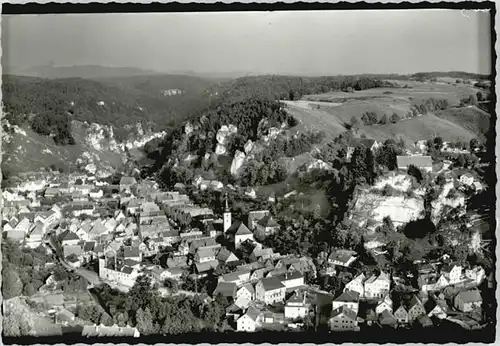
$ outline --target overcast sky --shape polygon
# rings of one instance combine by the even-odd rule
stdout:
[[[490,31],[489,12],[441,10],[352,11],[201,13],[28,15],[30,16],[2,16],[2,36],[3,64],[22,68],[48,64],[52,61],[56,65],[96,65],[137,67],[165,72],[188,70],[199,72],[227,72],[244,71],[258,73],[333,74],[380,73],[409,73],[423,71],[444,71],[457,70],[471,72],[490,73]]]

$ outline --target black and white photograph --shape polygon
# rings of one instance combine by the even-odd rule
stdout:
[[[147,11],[120,13],[2,13],[2,116],[1,120],[2,220],[2,338],[4,344],[185,343],[495,343],[497,322],[495,234],[496,174],[494,3],[483,3],[479,8],[364,9],[280,10],[209,11]]]

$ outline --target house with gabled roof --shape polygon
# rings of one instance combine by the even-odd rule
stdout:
[[[269,270],[270,269],[263,267],[265,268],[258,268],[252,271],[251,274],[250,278],[250,282],[255,283],[265,277],[265,275]]]
[[[225,248],[221,248],[217,254],[217,260],[224,264],[235,262],[239,261],[238,257],[232,252],[228,250]]]
[[[42,244],[43,237],[45,233],[45,229],[44,225],[40,222],[36,221],[25,238],[26,245],[31,248],[36,248]]]
[[[202,263],[212,261],[214,261],[216,256],[213,250],[209,248],[199,248],[196,253],[194,257],[195,261],[198,263]]]
[[[84,325],[82,331],[82,336],[87,338],[92,337],[133,337],[137,338],[140,337],[140,333],[138,329],[134,327],[130,327],[128,326],[124,327],[120,327],[116,324],[110,327],[103,325],[104,324],[97,325]]]
[[[288,290],[290,290],[305,286],[304,277],[304,275],[298,271],[288,272],[288,271],[280,275],[276,276],[286,288]]]
[[[424,306],[422,302],[417,296],[418,295],[413,295],[408,306],[408,310],[409,320],[410,322],[414,321],[419,317],[426,314],[426,312]]]
[[[486,277],[485,270],[480,266],[475,266],[474,268],[468,269],[465,270],[465,277],[473,282],[477,285],[480,285]]]
[[[346,306],[344,305],[333,310],[332,311],[331,316],[328,322],[331,331],[358,331],[359,329],[358,324],[357,313]]]
[[[265,303],[269,305],[279,302],[283,302],[285,298],[286,286],[277,278],[272,277],[262,279],[257,283],[255,289],[256,295],[256,299]]]
[[[62,235],[61,240],[61,244],[63,247],[66,246],[74,246],[78,244],[81,240],[75,233],[67,231],[66,233]]]
[[[357,292],[360,296],[360,297],[364,297],[364,288],[365,274],[361,273],[345,285],[344,291],[348,290]]]
[[[243,297],[249,301],[251,301],[255,299],[255,290],[252,284],[250,283],[246,283],[239,287],[236,293],[236,298],[241,298]]]
[[[212,260],[214,261],[210,261],[201,263],[195,263],[196,273],[199,278],[204,277],[208,275],[210,271],[213,271],[219,264],[220,263],[216,260]]]
[[[235,221],[229,228],[226,232],[230,240],[234,243],[235,247],[235,248],[239,248],[242,243],[248,240],[253,241],[254,241],[254,237],[252,232],[240,221]]]
[[[433,171],[432,170],[432,160],[431,156],[424,156],[416,155],[414,156],[397,156],[397,165],[399,169],[405,170],[409,169],[407,168],[412,165],[420,169],[429,172]]]
[[[334,310],[340,307],[345,306],[356,313],[357,314],[359,310],[359,300],[360,296],[358,292],[347,290],[346,290],[332,301],[332,310]]]
[[[356,260],[357,256],[357,254],[355,251],[343,249],[336,249],[329,255],[328,260],[329,265],[336,266],[346,267],[350,267],[352,263]]]
[[[390,278],[388,274],[381,271],[379,275],[373,275],[365,281],[364,285],[365,297],[369,299],[379,299],[384,297],[390,290]]]
[[[270,211],[268,210],[261,210],[257,211],[253,211],[249,212],[248,217],[248,227],[250,230],[254,230],[256,228],[257,222],[263,218],[268,215],[270,215]]]
[[[236,284],[231,282],[227,282],[219,281],[212,295],[215,297],[216,295],[220,294],[225,297],[234,299],[236,298],[237,288]]]
[[[479,290],[475,289],[474,290],[464,291],[457,294],[454,299],[454,307],[458,310],[464,312],[469,312],[481,308],[482,304],[482,298]]]
[[[142,255],[138,247],[128,246],[124,246],[124,259],[130,259],[141,262],[142,260]]]
[[[137,184],[137,180],[133,177],[127,176],[123,176],[120,180],[119,187],[120,185],[120,192],[124,191],[131,192],[133,187],[135,187]]]
[[[296,290],[292,296],[287,300],[285,304],[284,314],[284,318],[294,320],[300,318],[304,318],[312,311],[314,301],[311,295],[305,290]]]
[[[280,227],[279,225],[270,214],[265,216],[256,222],[255,227],[255,235],[260,237],[263,238],[274,234],[278,231]]]
[[[237,323],[237,331],[248,332],[253,332],[258,329],[261,325],[262,312],[254,307],[250,306],[245,313],[245,314],[238,318]]]
[[[439,319],[443,319],[447,318],[450,309],[445,299],[442,299],[438,297],[431,297],[424,305],[424,306],[427,312],[427,316],[431,317],[435,317]]]
[[[461,281],[462,271],[463,270],[462,266],[456,263],[452,263],[448,264],[444,264],[441,269],[441,273],[445,276],[446,279],[448,279],[449,284],[455,284]]]
[[[385,326],[395,327],[396,326],[398,322],[396,318],[392,313],[391,311],[386,309],[387,310],[383,310],[379,315],[379,319],[378,320],[380,324],[380,325]]]
[[[389,311],[392,315],[393,309],[393,302],[390,296],[390,294],[387,294],[377,305],[375,309],[376,314],[379,315],[384,311]]]
[[[410,320],[408,311],[403,304],[400,304],[394,312],[394,315],[396,319],[399,324],[405,324],[409,323]]]
[[[160,275],[160,279],[163,281],[166,279],[181,280],[183,275],[187,272],[183,269],[178,267],[174,267],[172,268],[168,268],[162,271]]]

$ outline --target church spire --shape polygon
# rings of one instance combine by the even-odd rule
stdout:
[[[228,204],[227,191],[225,194],[225,207],[224,211],[226,212],[230,212]]]

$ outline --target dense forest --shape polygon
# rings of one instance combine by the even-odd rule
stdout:
[[[184,136],[184,128],[179,127],[168,135],[164,142],[157,145],[162,148],[161,153],[148,145],[148,150],[156,160],[148,174],[160,171],[163,166],[164,172],[163,177],[169,177],[167,186],[176,182],[171,177],[178,176],[186,177],[184,173],[174,173],[171,169],[175,162],[170,160],[169,164],[165,165],[173,155],[179,158],[189,153],[201,156],[214,151],[217,142],[216,135],[222,125],[234,125],[238,127],[237,134],[230,137],[226,146],[229,155],[233,155],[238,150],[243,151],[244,144],[249,140],[255,141],[268,133],[269,129],[273,127],[278,128],[284,124],[291,128],[297,124],[295,119],[287,114],[278,100],[287,99],[299,99],[302,95],[337,90],[360,90],[384,86],[384,82],[366,77],[323,77],[309,78],[285,76],[256,76],[239,78],[230,82],[220,84],[208,89],[212,103],[208,109],[200,113],[199,117],[192,119],[193,133],[188,136]],[[301,134],[300,136],[285,139],[280,138],[263,152],[262,160],[269,163],[281,156],[291,157],[310,150],[313,144],[318,143],[322,138],[321,134]],[[283,167],[275,163],[270,173],[266,172],[271,165],[265,168],[252,164],[246,165],[252,172],[247,172],[246,176],[253,182],[258,170],[262,171],[261,176],[274,178],[263,178],[262,181],[270,182],[283,176]],[[243,181],[244,186],[251,183]],[[202,164],[198,159],[197,163]]]
[[[10,123],[18,125],[27,123],[37,132],[43,135],[53,134],[57,144],[73,144],[70,126],[71,120],[93,122],[105,125],[111,125],[122,130],[125,125],[134,125],[139,122],[145,130],[153,128],[157,131],[166,129],[170,126],[175,127],[178,121],[182,121],[192,114],[196,114],[197,107],[202,107],[205,99],[195,92],[188,92],[171,97],[167,97],[161,94],[161,89],[155,93],[151,92],[152,88],[159,85],[158,82],[152,86],[140,79],[136,79],[136,85],[130,81],[119,83],[119,79],[110,79],[107,83],[79,78],[59,79],[51,80],[31,77],[3,76],[3,83],[2,87],[4,107],[7,119]],[[127,83],[128,87],[123,87]]]
[[[225,100],[243,100],[250,97],[254,97],[287,100],[299,100],[303,95],[323,93],[331,91],[339,91],[362,90],[379,87],[386,86],[388,83],[381,80],[363,76],[356,77],[352,76],[312,77],[281,76],[275,75],[266,75],[264,76],[252,76],[239,78],[226,83],[222,83],[211,88],[209,92],[213,95],[217,95]]]

